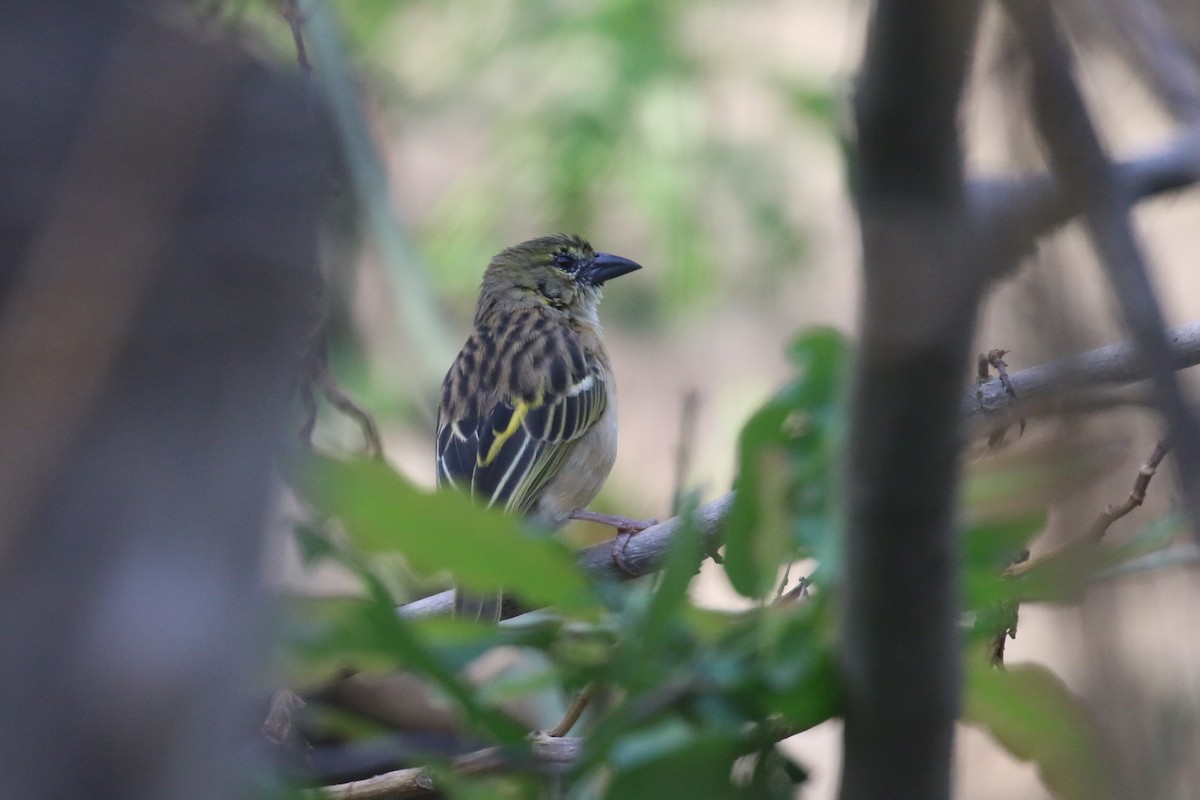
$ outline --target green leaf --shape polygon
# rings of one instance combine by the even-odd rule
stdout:
[[[625,738],[613,752],[610,763],[616,771],[604,797],[625,800],[658,800],[665,797],[692,797],[712,800],[749,798],[749,791],[732,785],[731,776],[733,763],[740,755],[744,744],[738,730],[696,731],[678,720],[668,720],[661,724]]]
[[[756,414],[743,429],[741,470],[735,484],[735,499],[726,523],[724,568],[734,588],[745,597],[762,597],[774,584],[776,572],[792,549],[789,507],[790,470],[786,451],[775,444],[791,412],[783,408],[768,408]]]
[[[842,696],[831,636],[825,630],[829,621],[829,603],[819,596],[807,599],[804,606],[771,606],[760,610],[754,620],[763,643],[756,664],[759,673],[758,682],[744,685],[740,691],[749,694],[757,717],[779,713],[796,730],[806,730],[841,713]]]
[[[1112,759],[1089,708],[1052,673],[1040,666],[1020,665],[1004,670],[990,669],[977,657],[968,672],[964,721],[982,728],[1015,757],[1036,764],[1041,781],[1061,800],[1103,800],[1116,797],[1116,782],[1111,767]]]
[[[340,519],[355,544],[367,552],[401,552],[416,571],[426,575],[450,570],[464,588],[474,592],[511,591],[528,603],[580,612],[595,609],[596,598],[569,550],[554,538],[527,534],[516,518],[483,509],[455,492],[423,493],[385,464],[374,461],[340,461],[315,455],[301,477],[305,493],[325,513]]]
[[[836,571],[827,562],[835,561],[838,524],[836,496],[837,462],[844,424],[842,395],[849,350],[843,336],[830,329],[815,329],[802,334],[789,348],[789,356],[797,368],[797,377],[749,419],[740,436],[739,472],[735,482],[735,499],[725,527],[726,572],[734,588],[746,597],[759,598],[773,589],[779,567],[795,557],[816,556],[832,572]]]
[[[683,522],[671,544],[662,573],[641,615],[628,629],[624,639],[623,657],[632,662],[631,667],[637,669],[656,657],[666,643],[670,627],[682,619],[681,612],[686,604],[688,588],[693,577],[697,574],[704,555],[700,534],[691,517],[695,505],[683,512]]]
[[[1042,531],[1045,525],[1045,517],[1042,513],[1012,519],[981,521],[969,525],[965,531],[966,567],[965,583],[968,608],[976,609],[1011,600],[1013,592],[1012,582],[1003,575],[1005,571],[1028,546],[1029,542]]]

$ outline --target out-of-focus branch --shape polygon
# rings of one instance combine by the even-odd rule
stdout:
[[[478,775],[516,766],[524,766],[550,773],[563,772],[579,759],[586,741],[583,737],[554,737],[541,732],[530,736],[530,750],[515,757],[508,755],[499,747],[486,748],[460,757],[452,762],[452,767],[461,775]],[[433,777],[425,766],[393,771],[367,779],[310,790],[307,795],[314,800],[399,800],[430,795],[438,791]],[[799,732],[796,728],[781,724],[763,724],[747,731],[743,739],[746,753],[762,747],[765,743],[781,741]]]
[[[362,780],[323,787],[307,793],[314,800],[396,800],[430,795],[437,791],[433,777],[427,767],[414,767],[390,772]],[[585,741],[578,737],[561,737],[539,736],[532,739],[529,756],[535,766],[550,770],[561,769],[576,761]],[[453,761],[452,766],[460,775],[480,775],[512,765],[512,760],[504,757],[501,747],[491,747],[465,755]]]
[[[1129,40],[1127,50],[1146,77],[1148,83],[1163,105],[1180,124],[1194,125],[1200,122],[1200,71],[1191,52],[1177,34],[1160,3],[1155,0],[1121,0],[1109,3],[1105,11],[1119,31],[1120,37]]]
[[[1065,191],[1052,174],[1041,173],[1028,176],[974,179],[970,185],[971,201],[976,214],[1002,256],[996,263],[1003,269],[1012,268],[1020,256],[1030,251],[1036,239],[1054,230],[1080,213],[1081,207],[1073,196]],[[1113,178],[1121,195],[1133,202],[1189,187],[1200,181],[1200,130],[1188,130],[1158,149],[1113,165]]]
[[[960,101],[978,21],[980,4],[969,0],[876,0],[855,100],[858,148],[854,174],[863,247],[864,299],[848,429],[845,502],[846,516],[839,657],[845,702],[844,753],[841,800],[865,800],[882,797],[949,799],[954,725],[959,712],[960,674],[957,624],[959,593],[953,518],[958,479],[960,378],[967,363],[978,303],[987,279],[998,272],[995,248],[979,234],[967,195],[958,126]],[[921,577],[896,583],[896,574]]]
[[[1047,146],[1052,167],[1061,178],[1064,193],[1080,205],[1093,245],[1100,257],[1133,338],[1149,368],[1175,450],[1184,501],[1198,536],[1200,529],[1195,524],[1200,518],[1200,423],[1186,401],[1175,376],[1163,318],[1151,284],[1148,267],[1132,225],[1129,201],[1101,144],[1072,73],[1069,55],[1058,29],[1052,6],[1038,0],[1008,0],[1007,7],[1029,50],[1032,66],[1031,100],[1040,133]]]
[[[1133,487],[1125,500],[1117,506],[1110,505],[1102,512],[1089,530],[1087,535],[1096,540],[1101,539],[1115,521],[1127,515],[1144,503],[1147,489],[1159,466],[1170,450],[1170,443],[1161,439],[1150,456],[1139,468]]]
[[[429,279],[416,248],[399,222],[392,203],[385,164],[375,144],[361,105],[359,91],[347,60],[336,23],[326,4],[320,0],[298,0],[311,57],[315,62],[318,83],[331,109],[358,204],[381,261],[387,272],[393,301],[410,351],[415,354],[414,372],[409,383],[419,397],[427,399],[436,391],[454,354],[451,337],[441,316]]]
[[[261,589],[262,527],[267,515],[302,338],[311,323],[307,311],[321,202],[318,166],[326,152],[321,132],[306,124],[306,100],[298,82],[277,76],[224,37],[199,33],[136,4],[9,4],[0,9],[0,54],[19,54],[22,68],[0,70],[0,92],[9,124],[0,125],[0,447],[0,527],[9,546],[0,565],[0,678],[5,694],[5,720],[0,726],[0,786],[20,797],[71,800],[111,793],[128,800],[214,800],[244,793],[236,739],[262,651],[266,599]]]

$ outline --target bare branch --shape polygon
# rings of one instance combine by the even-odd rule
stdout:
[[[1143,504],[1149,484],[1162,460],[1170,450],[1170,444],[1162,439],[1157,444],[1149,459],[1140,467],[1133,488],[1125,501],[1118,506],[1107,506],[1088,532],[1089,538],[1100,540],[1115,521],[1127,515]]]
[[[1099,348],[1009,375],[1015,397],[995,378],[979,384],[963,398],[962,414],[970,430],[975,433],[1012,423],[1030,407],[1098,387],[1112,386],[1150,379],[1151,369],[1132,342],[1124,342]],[[1200,322],[1195,322],[1167,331],[1172,369],[1182,369],[1200,364]]]
[[[1099,542],[1114,522],[1130,513],[1143,504],[1148,487],[1160,464],[1170,450],[1170,445],[1164,439],[1157,443],[1150,457],[1140,467],[1132,489],[1129,495],[1121,505],[1115,507],[1110,505],[1101,513],[1083,537],[1083,541]],[[1013,577],[1025,574],[1064,552],[1078,546],[1080,540],[1075,540],[1063,544],[1033,559],[1029,559],[1027,550],[1021,559],[1008,568],[1006,575]]]

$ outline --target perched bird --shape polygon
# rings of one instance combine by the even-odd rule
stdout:
[[[472,332],[444,379],[438,415],[436,438],[438,484],[469,493],[487,506],[526,516],[543,528],[557,528],[597,496],[615,461],[617,438],[616,393],[610,362],[602,341],[598,310],[604,282],[641,268],[637,262],[596,251],[580,237],[562,234],[534,239],[509,248],[493,257],[484,274]],[[467,616],[498,618],[499,599],[480,600],[459,594],[455,609]]]

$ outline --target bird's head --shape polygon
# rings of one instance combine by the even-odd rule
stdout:
[[[494,310],[505,312],[535,305],[540,305],[558,309],[576,319],[595,322],[602,285],[608,280],[640,269],[640,265],[627,259],[605,253],[596,253],[588,242],[575,235],[558,234],[527,241],[504,250],[492,259],[484,275],[477,318]]]

